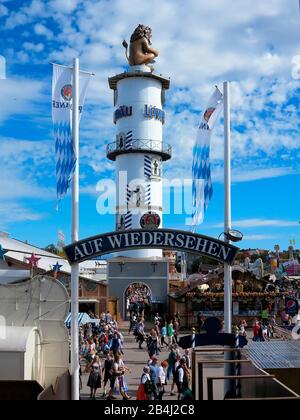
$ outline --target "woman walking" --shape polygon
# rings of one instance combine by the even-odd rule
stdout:
[[[171,351],[168,357],[168,364],[167,377],[168,381],[170,381],[174,372],[174,368],[176,361],[176,352],[174,346],[173,348],[172,346]]]
[[[169,348],[174,342],[174,328],[172,320],[168,323],[167,327],[168,343]]]
[[[120,354],[116,354],[115,356],[112,382],[112,386],[109,393],[108,399],[112,399],[114,391],[114,385],[116,381],[117,380],[119,387],[120,394],[122,395],[123,399],[123,400],[127,400],[131,399],[131,397],[127,395],[127,385],[125,379],[125,372],[130,370],[125,366]]]
[[[180,363],[181,357],[179,353],[176,354],[176,360],[173,369],[173,380],[171,388],[171,392],[170,394],[171,396],[175,396],[174,390],[176,385],[177,385],[176,380],[176,373],[180,365]]]
[[[104,373],[103,390],[103,397],[107,396],[106,395],[106,387],[108,383],[109,381],[110,383],[110,388],[113,387],[114,389],[114,383],[112,386],[111,383],[113,377],[114,363],[114,359],[111,353],[107,353],[107,355],[102,372],[103,375]]]
[[[156,330],[152,329],[150,333],[149,344],[148,350],[149,354],[149,357],[152,358],[152,356],[159,356],[160,351],[159,344],[159,339]]]
[[[168,347],[168,345],[166,341],[167,333],[167,323],[165,322],[161,329],[161,347],[163,348],[164,346]]]
[[[165,361],[163,361],[158,369],[158,379],[159,381],[157,385],[158,391],[158,395],[157,400],[162,400],[165,393],[166,377],[166,371],[168,367],[168,363]]]
[[[153,400],[153,389],[150,374],[150,367],[146,366],[143,371],[143,375],[142,375],[140,384],[138,389],[137,396],[137,400]]]
[[[86,371],[90,371],[90,374],[87,385],[91,390],[90,399],[96,400],[96,394],[98,389],[101,388],[101,367],[100,358],[96,355],[94,359],[88,366]]]

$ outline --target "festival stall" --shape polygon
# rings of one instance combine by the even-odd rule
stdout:
[[[270,308],[270,315],[279,315],[284,308],[285,302],[285,297],[291,293],[283,288],[276,287],[273,283],[269,283],[269,277],[258,279],[253,273],[239,268],[233,269],[233,319],[235,323],[242,319],[244,319],[250,323],[256,318],[260,318],[263,309]],[[179,312],[186,327],[190,327],[197,324],[197,318],[199,315],[204,318],[211,317],[218,317],[222,319],[224,316],[224,304],[223,273],[219,272],[218,276],[210,277],[208,284],[192,284],[188,287],[180,291],[176,290],[172,291],[169,296],[170,302],[170,312],[173,313]]]

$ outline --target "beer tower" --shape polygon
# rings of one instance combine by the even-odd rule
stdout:
[[[128,71],[109,78],[109,86],[114,92],[114,104],[115,108],[113,121],[116,126],[116,141],[107,146],[107,157],[116,163],[116,187],[117,191],[116,214],[116,229],[121,231],[133,229],[148,228],[162,228],[163,224],[162,218],[163,214],[162,200],[163,194],[163,163],[171,158],[172,148],[163,142],[163,128],[165,121],[165,113],[163,109],[165,102],[165,92],[170,88],[170,80],[154,72],[152,66],[145,64],[131,65],[138,61],[132,52],[131,47],[131,55],[128,59],[131,64]],[[135,258],[149,258],[162,257],[162,250],[149,249],[126,252],[125,256]],[[149,52],[140,62],[147,62],[153,54]],[[145,40],[145,38],[137,38],[137,42]]]

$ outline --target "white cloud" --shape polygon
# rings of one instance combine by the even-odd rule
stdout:
[[[42,187],[38,186],[36,182],[33,180],[31,175],[26,177],[24,173],[22,177],[20,172],[16,173],[12,170],[3,169],[1,172],[0,185],[0,196],[1,204],[5,200],[15,200],[33,198],[31,199],[47,200],[55,197],[52,190]]]
[[[65,13],[68,14],[73,12],[76,8],[80,2],[80,0],[52,0],[48,3],[48,7],[50,7],[53,11],[61,13]]]
[[[7,79],[3,81],[0,80],[0,124],[8,118],[13,115],[25,114],[28,118],[29,115],[33,116],[37,114],[39,109],[38,104],[45,100],[44,92],[45,90],[45,86],[43,82],[36,80],[21,78],[17,78],[7,75]]]
[[[246,228],[267,227],[275,227],[280,228],[289,227],[293,227],[297,226],[297,221],[278,220],[274,219],[245,219],[247,220],[234,221],[232,222],[232,226],[240,228]],[[213,228],[220,228],[224,227],[224,221],[223,223],[219,223],[213,226]]]
[[[8,11],[7,7],[2,4],[0,4],[0,18],[8,15]]]
[[[32,52],[39,53],[43,51],[44,49],[44,45],[41,43],[36,44],[29,42],[25,42],[23,45],[24,49]]]
[[[293,174],[297,173],[293,168],[287,167],[275,168],[271,168],[261,169],[256,167],[252,164],[249,164],[248,170],[242,169],[242,170],[235,168],[232,172],[232,179],[233,183],[249,182],[259,180],[276,178]],[[213,182],[219,182],[224,183],[224,169],[221,167],[216,167],[213,172]]]
[[[5,25],[5,29],[10,30],[12,30],[20,26],[23,26],[30,22],[30,20],[29,16],[22,12],[14,12],[10,14],[6,21]]]
[[[53,35],[54,36],[52,31],[44,25],[40,23],[36,23],[38,24],[34,25],[34,31],[36,35],[43,36],[47,38],[49,40],[53,39]]]
[[[46,216],[30,209],[28,204],[23,204],[34,201],[43,202],[51,200],[55,201],[55,193],[54,188],[44,186],[47,177],[43,171],[43,165],[49,167],[48,143],[0,138],[1,152],[0,203],[0,226],[2,228],[13,223],[35,221],[42,219]],[[33,172],[31,168],[35,168]],[[43,183],[39,182],[43,179]]]
[[[30,62],[30,58],[29,54],[23,51],[18,51],[16,54],[16,59],[17,59],[19,63],[25,64]],[[6,115],[6,118],[8,118],[8,115]]]
[[[278,240],[279,239],[278,235],[245,235],[243,239],[245,242],[245,240],[250,241],[260,241],[271,240],[275,239]]]
[[[2,203],[0,209],[0,229],[6,229],[10,225],[14,225],[15,223],[37,221],[42,219],[47,216],[44,214],[39,214],[21,205],[8,202],[9,203]]]

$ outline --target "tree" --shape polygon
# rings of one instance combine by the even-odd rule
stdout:
[[[63,258],[66,258],[66,255],[64,251],[58,248],[53,244],[51,244],[42,249],[48,252],[56,255]]]

